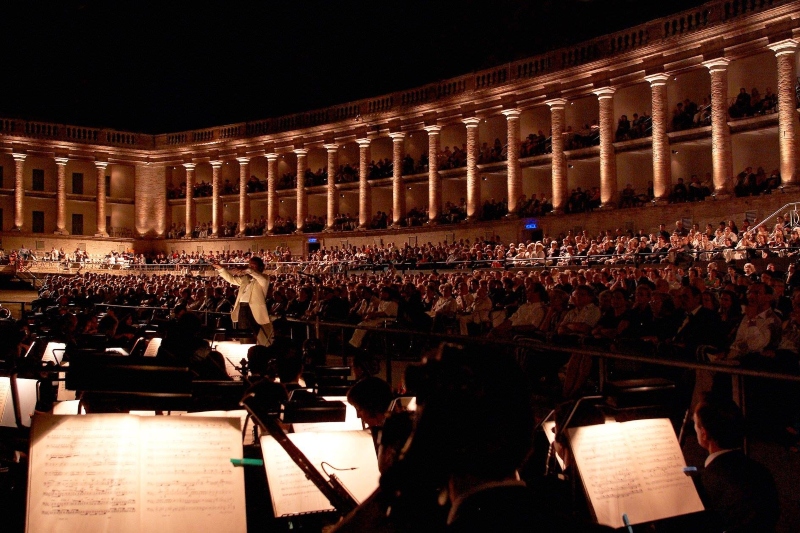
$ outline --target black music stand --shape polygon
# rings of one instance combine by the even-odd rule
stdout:
[[[178,410],[187,410],[191,403],[192,394],[191,383],[192,375],[188,367],[170,366],[164,365],[155,360],[149,360],[144,365],[142,361],[123,356],[109,355],[92,351],[77,351],[71,354],[66,380],[66,387],[71,390],[81,391],[80,399],[87,412],[127,412],[131,410],[163,411]]]

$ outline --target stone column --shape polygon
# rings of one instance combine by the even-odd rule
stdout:
[[[478,127],[481,119],[475,117],[471,117],[461,121],[466,125],[467,131],[467,162],[466,169],[467,173],[466,177],[467,185],[467,217],[466,222],[478,221],[481,213],[481,199],[480,180],[477,167],[479,144]]]
[[[326,194],[327,198],[326,207],[326,231],[332,231],[334,228],[334,223],[338,208],[338,204],[336,195],[335,178],[338,160],[338,144],[325,144],[324,147],[327,152],[327,179]]]
[[[372,218],[371,207],[371,194],[370,185],[368,179],[370,156],[370,138],[356,139],[359,147],[359,229],[369,229],[370,223]]]
[[[297,157],[297,178],[296,195],[297,199],[296,210],[296,224],[297,228],[296,233],[302,233],[305,225],[305,219],[307,216],[308,206],[305,185],[305,173],[307,166],[307,149],[295,149],[294,152]]]
[[[522,174],[519,160],[520,150],[520,117],[521,111],[518,109],[508,109],[501,112],[507,119],[507,191],[508,217],[516,217],[518,213],[519,207],[518,202],[522,194]]]
[[[55,234],[68,235],[69,233],[66,228],[66,166],[68,162],[68,158],[60,157],[56,157],[55,160],[57,167],[57,173],[58,177],[57,186],[57,206],[56,227]]]
[[[24,223],[24,182],[23,178],[24,174],[24,162],[27,156],[26,154],[19,154],[16,153],[12,154],[15,164],[15,210],[14,214],[15,218],[15,223],[13,231],[22,231]]]
[[[106,162],[96,161],[95,165],[97,169],[97,181],[96,228],[97,228],[95,236],[98,237],[109,237],[106,225],[106,200],[105,173],[108,163]]]
[[[723,58],[718,58],[702,63],[709,69],[711,78],[712,160],[713,171],[714,193],[719,200],[729,197],[732,190],[732,150],[730,129],[728,123],[728,83],[727,70],[730,60]]]
[[[564,139],[563,135],[565,124],[565,108],[567,100],[563,98],[558,98],[544,102],[550,107],[551,113],[551,141],[552,151],[551,155],[552,183],[552,196],[553,214],[563,214],[566,205],[567,193],[567,172],[566,161],[564,153]]]
[[[616,207],[617,193],[616,156],[613,144],[615,133],[615,122],[613,102],[613,95],[616,89],[612,87],[605,87],[592,91],[598,96],[599,106],[600,148],[601,206],[605,209],[611,209]]]
[[[183,165],[186,170],[186,186],[185,209],[185,220],[186,232],[184,238],[191,239],[193,231],[196,225],[196,206],[193,199],[195,180],[195,171],[196,165],[193,163],[184,163]]]
[[[671,155],[667,133],[667,124],[669,119],[667,105],[667,96],[666,83],[669,78],[667,74],[662,73],[644,77],[651,84],[651,105],[652,111],[651,118],[652,140],[653,178],[654,197],[657,202],[667,202],[671,191]]]
[[[404,145],[405,133],[401,132],[398,132],[389,134],[393,142],[393,168],[392,191],[392,227],[400,227],[405,216],[405,196],[404,183],[402,173],[402,169],[404,153]]]
[[[796,75],[796,52],[799,42],[789,39],[770,45],[770,49],[776,54],[778,83],[777,89],[780,138],[780,163],[781,181],[784,188],[797,188],[799,182],[798,173],[798,159],[797,155],[798,145],[797,134],[798,128],[797,124],[798,120],[795,91]]]
[[[438,169],[438,155],[440,151],[440,138],[441,126],[435,125],[431,125],[424,128],[428,135],[428,175],[429,203],[428,207],[429,213],[429,224],[437,224],[442,208],[442,187]]]
[[[245,236],[245,228],[250,215],[250,207],[249,198],[247,194],[247,185],[249,178],[249,157],[238,157],[237,160],[240,166],[239,187],[239,219],[238,236]]]
[[[221,192],[220,173],[222,162],[220,161],[211,161],[212,171],[212,225],[210,237],[215,238],[219,237],[222,214],[222,204],[220,196]]]
[[[273,233],[275,220],[278,214],[278,203],[276,191],[277,171],[277,162],[278,156],[275,152],[266,154],[267,162],[267,233]]]

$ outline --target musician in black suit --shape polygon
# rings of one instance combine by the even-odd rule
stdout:
[[[778,495],[772,475],[764,466],[749,458],[742,451],[744,432],[744,420],[738,408],[732,400],[711,399],[700,403],[694,412],[694,422],[698,443],[710,453],[705,462],[705,467],[701,474],[699,492],[710,515],[710,521],[706,531],[744,532],[774,532],[780,513]]]

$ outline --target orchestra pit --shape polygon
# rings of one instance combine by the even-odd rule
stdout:
[[[23,107],[0,119],[0,505],[5,531],[313,531],[778,531],[800,531],[800,199],[800,76],[800,0],[716,0],[679,3],[684,12],[659,11],[618,31],[579,36],[474,71],[362,98],[261,117],[257,104],[245,121],[156,132],[73,125],[52,108],[52,122]]]

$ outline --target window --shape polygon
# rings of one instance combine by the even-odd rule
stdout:
[[[84,194],[83,179],[83,173],[72,173],[72,194]]]
[[[83,214],[72,214],[72,227],[71,229],[72,235],[83,235],[84,231],[83,230]]]
[[[44,169],[32,169],[32,191],[44,191]]]
[[[32,233],[44,233],[44,223],[45,215],[44,211],[32,211]]]
[[[105,193],[107,197],[111,197],[111,176],[106,174],[105,179]]]

